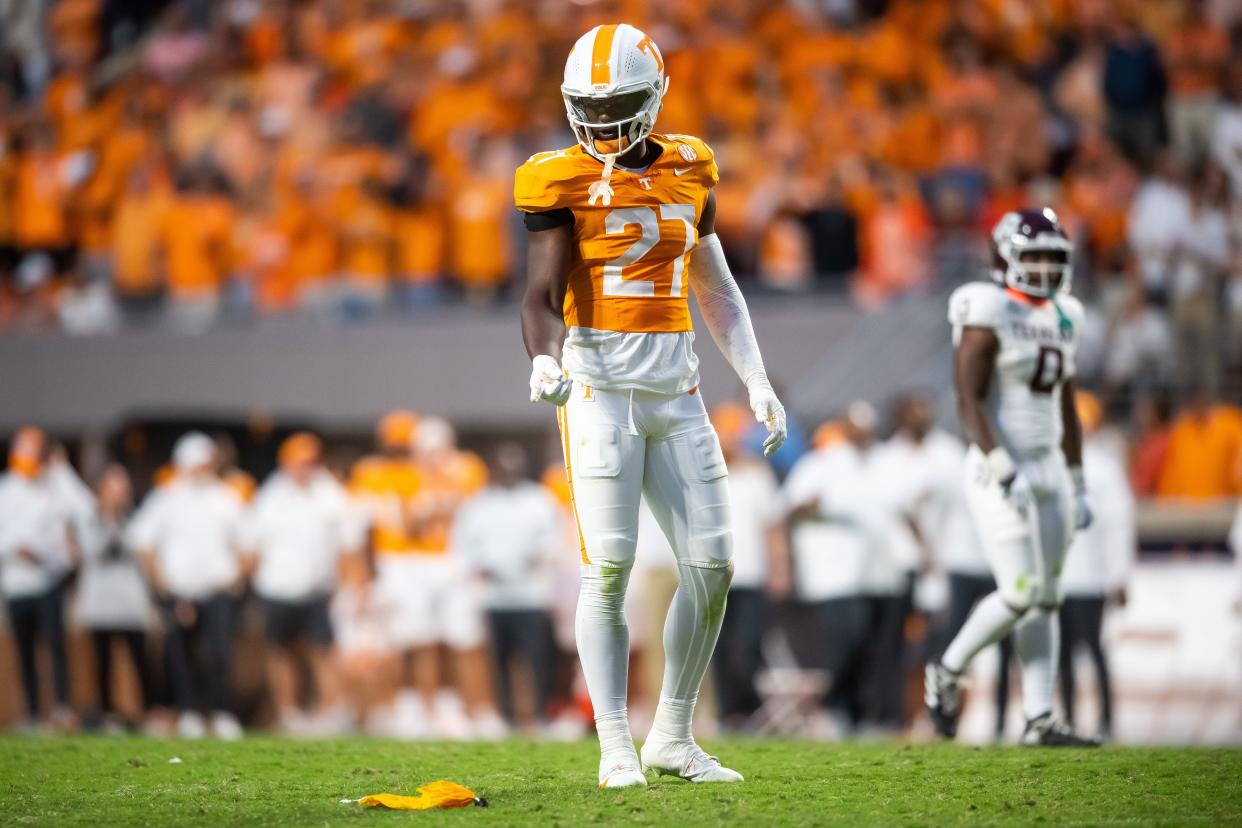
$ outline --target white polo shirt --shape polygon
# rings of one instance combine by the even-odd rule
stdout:
[[[960,440],[941,430],[935,428],[918,443],[903,435],[894,436],[887,444],[903,474],[899,482],[908,488],[906,499],[911,503],[914,516],[934,556],[937,567],[945,571],[990,577],[990,570],[975,532],[965,501],[964,473],[965,461],[965,447]]]
[[[12,471],[0,475],[0,587],[9,598],[33,597],[48,592],[71,566],[68,542],[72,514],[54,481],[45,474],[32,478]],[[18,550],[25,548],[39,560],[31,562],[18,556]]]
[[[1125,467],[1120,459],[1096,438],[1088,438],[1083,447],[1083,470],[1087,484],[1088,498],[1094,517],[1093,523],[1084,530],[1077,531],[1067,553],[1061,576],[1061,587],[1068,597],[1100,597],[1124,586],[1135,558],[1137,545],[1134,501]]]
[[[784,485],[783,502],[788,511],[808,501],[817,502],[820,518],[801,521],[794,526],[791,537],[793,552],[795,583],[799,596],[809,602],[862,595],[880,589],[879,569],[886,572],[885,586],[896,586],[898,573],[892,571],[889,548],[894,529],[893,508],[876,471],[876,448],[863,452],[846,442],[802,456],[794,466]]]
[[[734,573],[732,584],[733,589],[764,589],[768,572],[768,530],[783,519],[783,511],[778,484],[772,471],[765,463],[751,458],[739,458],[730,466],[727,480],[730,494],[732,521]]]
[[[129,531],[130,546],[138,552],[155,554],[155,563],[173,597],[193,600],[204,599],[233,585],[240,576],[239,545],[243,514],[243,505],[235,492],[218,479],[175,478],[172,482],[148,495],[132,522]]]
[[[456,514],[451,537],[451,550],[470,570],[483,577],[486,607],[493,610],[548,609],[551,603],[554,557],[570,553],[563,548],[563,520],[560,506],[544,487],[532,482],[522,481],[511,487],[489,486],[465,502]]]
[[[321,471],[303,487],[279,470],[268,477],[258,492],[246,517],[243,534],[243,547],[258,554],[258,566],[254,578],[254,587],[257,594],[272,601],[301,602],[334,593],[338,580],[338,563],[341,554],[359,546],[361,539],[350,521],[344,488],[326,471]]]

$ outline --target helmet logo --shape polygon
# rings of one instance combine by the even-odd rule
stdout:
[[[637,43],[636,47],[639,51],[647,53],[655,60],[659,72],[663,75],[664,69],[664,64],[661,56],[656,46],[649,36],[645,36]]]
[[[697,158],[697,153],[695,149],[689,145],[681,142],[676,149],[686,162],[694,162]]]

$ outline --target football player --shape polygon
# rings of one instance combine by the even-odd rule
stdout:
[[[577,146],[534,155],[516,171],[515,200],[528,228],[528,282],[521,309],[524,342],[532,361],[530,399],[556,405],[581,545],[582,576],[576,623],[576,639],[594,710],[601,749],[599,785],[608,788],[646,785],[644,769],[697,781],[741,781],[741,776],[704,752],[692,738],[690,719],[720,628],[733,567],[726,465],[702,400],[687,296],[692,287],[713,338],[748,389],[752,412],[769,430],[764,452],[774,453],[786,437],[785,413],[767,377],[746,307],[714,232],[716,165],[710,148],[697,137],[652,133],[668,84],[660,51],[648,36],[628,24],[596,26],[575,43],[566,62],[562,92]],[[627,718],[628,631],[622,607],[635,552],[640,499],[644,496],[678,557],[680,583],[664,626],[665,674],[652,729],[638,760]]]
[[[949,314],[954,337],[954,384],[964,431],[971,444],[966,458],[966,500],[998,587],[979,602],[938,663],[926,666],[925,699],[937,731],[948,738],[955,735],[964,686],[963,673],[975,654],[1012,632],[1022,669],[1023,706],[1026,724],[1021,743],[1032,746],[1088,746],[1096,743],[1078,737],[1051,715],[1058,650],[1059,577],[1073,531],[1091,523],[1082,469],[1081,430],[1074,402],[1075,357],[1083,322],[1083,306],[1069,294],[1072,245],[1053,212],[1047,209],[1005,213],[992,231],[993,283],[977,282],[958,287],[950,299]]]

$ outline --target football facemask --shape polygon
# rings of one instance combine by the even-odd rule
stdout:
[[[652,87],[644,87],[605,96],[594,97],[564,93],[567,115],[579,142],[588,153],[597,157],[622,154],[643,140],[651,132],[660,103],[660,94]]]

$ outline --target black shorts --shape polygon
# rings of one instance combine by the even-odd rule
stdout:
[[[329,610],[329,596],[324,596],[300,602],[288,602],[263,598],[265,635],[269,644],[279,647],[287,647],[297,642],[303,642],[318,646],[330,646],[334,639]]]

